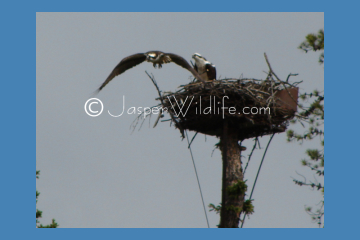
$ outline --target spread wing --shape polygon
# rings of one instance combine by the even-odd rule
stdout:
[[[209,80],[216,80],[216,70],[215,65],[210,64],[206,64],[205,68],[206,66],[207,75]]]
[[[186,69],[191,72],[194,76],[194,77],[200,81],[205,83],[205,82],[200,76],[194,68],[190,66],[190,65],[185,59],[178,55],[170,53],[166,53],[166,55],[167,55],[171,58],[172,62],[173,62],[182,67]]]
[[[118,65],[116,66],[98,90],[99,91],[103,89],[112,79],[121,74],[127,70],[145,61],[146,59],[146,55],[143,53],[136,53],[138,54],[131,55],[122,59]]]

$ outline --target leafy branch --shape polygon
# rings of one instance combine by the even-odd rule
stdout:
[[[320,55],[319,60],[320,64],[324,63],[324,51],[323,53],[324,47],[324,30],[322,29],[320,30],[319,30],[317,34],[309,34],[306,36],[306,40],[300,44],[300,45],[298,48],[306,52],[306,53],[309,51],[322,51],[322,53]]]
[[[52,219],[52,222],[50,224],[46,225],[44,225],[40,224],[40,223],[38,219],[42,217],[42,211],[41,211],[38,209],[36,209],[36,227],[39,228],[57,228],[59,226],[57,222],[56,223],[55,219]],[[38,200],[38,197],[40,194],[36,189],[36,204]],[[39,178],[40,171],[36,171],[36,179],[40,179]]]
[[[324,132],[323,128],[324,124],[324,92],[320,92],[317,90],[312,91],[314,92],[301,94],[300,99],[301,102],[299,106],[301,110],[291,122],[293,124],[299,123],[305,128],[304,122],[308,126],[306,131],[302,133],[298,133],[291,129],[287,130],[287,141],[292,142],[296,141],[302,143],[307,140],[310,141],[318,137],[320,139],[321,149],[307,149],[306,151],[307,159],[302,159],[301,164],[307,167],[317,175],[317,176],[322,177],[324,176]],[[302,42],[298,48],[306,52],[311,51],[322,51],[318,61],[322,64],[324,63],[324,30],[319,30],[318,34],[308,34],[304,42]],[[324,215],[324,200],[321,200],[321,206],[316,211],[312,211],[312,207],[306,207],[305,210],[321,227],[322,223],[322,219]],[[324,193],[324,186],[320,183],[308,182],[303,175],[304,180],[293,179],[295,184],[301,186],[308,186],[313,189],[320,190]],[[306,107],[303,105],[309,105]]]

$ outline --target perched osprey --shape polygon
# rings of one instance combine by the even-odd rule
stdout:
[[[145,61],[153,63],[154,69],[158,64],[158,68],[162,68],[162,64],[173,62],[191,72],[194,76],[196,78],[200,81],[204,82],[198,73],[185,59],[178,55],[170,53],[164,53],[160,51],[151,51],[144,53],[138,53],[124,58],[120,62],[113,70],[98,90],[99,91],[103,89],[112,79],[129,69],[136,66]]]
[[[194,68],[199,74],[202,79],[206,81],[212,81],[216,79],[216,70],[215,65],[208,61],[202,56],[198,53],[194,53],[191,57],[195,60],[195,64]]]

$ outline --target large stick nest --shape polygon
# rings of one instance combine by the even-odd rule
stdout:
[[[202,133],[209,135],[221,136],[225,117],[231,130],[237,132],[239,140],[279,132],[285,131],[288,120],[294,117],[296,109],[297,89],[292,86],[286,87],[286,82],[270,80],[261,81],[253,79],[222,79],[204,84],[200,82],[191,83],[181,86],[180,90],[176,92],[168,92],[161,97],[163,107],[172,115],[172,119],[180,130],[187,129]],[[288,98],[284,100],[284,93],[290,97],[290,103]]]
[[[297,110],[297,106],[298,90],[297,85],[302,82],[289,83],[290,76],[295,76],[298,74],[289,74],[286,81],[279,79],[272,69],[265,53],[264,57],[269,68],[269,72],[265,80],[244,78],[240,79],[221,79],[204,83],[200,82],[194,82],[180,86],[178,91],[174,92],[161,92],[153,76],[148,75],[154,84],[160,97],[156,99],[162,102],[155,107],[160,107],[169,113],[171,118],[163,121],[171,121],[180,131],[183,138],[185,129],[194,131],[209,135],[217,136],[221,136],[223,132],[224,121],[226,118],[226,123],[231,132],[236,134],[239,140],[271,134],[285,131],[289,121],[294,117]],[[135,128],[141,116],[139,116],[133,125]],[[159,120],[161,115],[160,114],[154,126],[155,127]]]

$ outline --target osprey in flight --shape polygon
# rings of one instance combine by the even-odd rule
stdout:
[[[124,58],[120,62],[113,70],[98,90],[99,91],[103,89],[112,79],[129,69],[136,66],[145,61],[153,63],[154,69],[158,64],[158,68],[162,68],[162,64],[173,62],[191,72],[197,80],[204,82],[198,73],[185,59],[178,55],[170,53],[164,53],[160,51],[150,51],[145,53],[140,53],[134,54]]]
[[[203,80],[208,81],[212,81],[216,79],[216,70],[215,65],[208,61],[202,56],[198,53],[194,53],[192,57],[195,61],[194,69],[195,67],[195,69]]]

